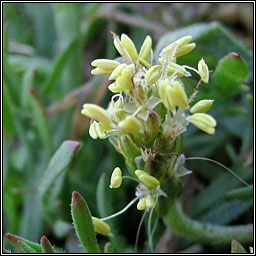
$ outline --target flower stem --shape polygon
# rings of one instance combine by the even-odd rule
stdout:
[[[164,218],[165,223],[178,235],[182,236],[185,238],[196,241],[202,243],[210,244],[215,243],[231,243],[232,240],[235,239],[242,243],[245,242],[249,242],[253,240],[253,224],[230,226],[226,226],[216,225],[208,223],[202,223],[198,221],[190,219],[189,217],[185,216],[178,202],[174,201],[167,214]]]
[[[114,214],[104,218],[101,218],[102,221],[108,220],[122,214],[123,213],[132,205],[140,198],[138,197],[135,198],[126,206],[124,208],[118,212]]]

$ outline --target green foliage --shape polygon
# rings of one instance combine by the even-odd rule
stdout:
[[[39,192],[42,198],[42,202],[45,209],[49,214],[54,214],[55,210],[53,210],[56,206],[56,201],[58,197],[59,193],[55,186],[59,189],[58,187],[61,186],[61,182],[64,177],[63,172],[67,169],[65,169],[72,159],[75,153],[79,149],[80,143],[73,141],[64,141],[63,143],[51,159],[47,168],[43,175],[39,189]]]
[[[77,192],[76,191],[72,193],[71,211],[72,217],[76,233],[79,240],[86,252],[91,253],[98,253],[99,251],[92,221],[92,217],[89,209],[85,201],[81,195]]]
[[[84,207],[86,215],[105,217],[121,209],[133,196],[134,183],[126,181],[118,191],[109,189],[110,172],[118,165],[126,173],[125,161],[113,148],[108,141],[92,140],[88,135],[88,121],[79,115],[83,102],[94,102],[106,107],[111,94],[106,92],[107,79],[92,79],[90,63],[95,58],[111,58],[117,55],[112,43],[110,30],[120,34],[124,32],[128,34],[139,48],[145,35],[150,34],[156,47],[154,51],[155,56],[165,46],[176,39],[191,34],[198,47],[186,56],[179,58],[177,63],[185,63],[196,68],[198,61],[202,56],[212,71],[208,85],[200,84],[200,91],[195,101],[205,98],[213,98],[215,101],[210,112],[217,120],[216,134],[212,136],[204,134],[190,127],[184,135],[184,153],[186,157],[194,156],[209,157],[226,165],[252,185],[253,119],[253,54],[222,25],[215,22],[189,25],[200,16],[191,17],[191,21],[182,21],[184,15],[178,15],[176,30],[170,19],[163,18],[164,11],[168,12],[169,5],[157,4],[152,8],[150,4],[146,6],[141,3],[130,4],[96,3],[3,3],[4,30],[3,53],[3,216],[4,223],[3,233],[7,233],[7,242],[4,238],[4,247],[13,252],[38,253],[63,250],[51,245],[47,238],[39,243],[31,241],[39,241],[42,234],[51,234],[51,242],[66,248],[74,230],[71,225],[70,202],[72,191],[78,191],[85,196],[88,207]],[[241,183],[229,174],[212,164],[204,161],[188,161],[185,166],[192,171],[197,185],[189,184],[191,191],[195,188],[196,194],[190,193],[188,199],[191,204],[189,215],[196,219],[204,222],[221,224],[244,223],[245,219],[251,221],[249,212],[252,208],[252,195],[253,187],[241,187]],[[111,227],[113,235],[109,237],[111,244],[103,236],[98,236],[99,248],[106,253],[134,253],[134,243],[137,229],[141,216],[134,205],[126,215],[106,221]],[[90,221],[85,222],[82,216],[80,237],[86,240],[88,226],[93,242],[88,247],[98,253],[98,245],[94,243],[95,234]],[[133,145],[125,136],[123,140],[126,154],[133,157],[139,154],[138,145]],[[142,225],[139,247],[140,251],[147,252],[146,227]],[[186,78],[185,85],[187,93],[192,93],[196,83],[193,78]],[[159,220],[162,229],[157,228],[153,239],[163,236],[166,226]],[[234,241],[231,252],[244,252]],[[134,162],[127,162],[131,170],[135,169]],[[191,9],[188,5],[185,11],[178,14],[190,13]],[[207,246],[207,252],[216,248]],[[181,184],[175,185],[180,190]],[[179,249],[184,249],[182,242]],[[173,194],[180,192],[174,189]],[[159,242],[154,240],[153,246]],[[229,252],[231,247],[225,247]]]

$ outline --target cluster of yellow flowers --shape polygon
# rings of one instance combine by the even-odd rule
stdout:
[[[184,65],[180,65],[176,63],[177,57],[185,55],[195,48],[195,43],[190,43],[193,37],[187,36],[179,39],[169,45],[162,50],[158,59],[158,64],[152,65],[153,61],[152,40],[150,36],[146,37],[138,54],[133,42],[126,34],[122,34],[120,38],[113,33],[114,39],[114,46],[122,57],[117,60],[99,59],[95,60],[91,63],[94,68],[91,72],[94,75],[109,75],[109,80],[114,81],[107,87],[111,92],[115,93],[111,100],[107,109],[101,107],[94,104],[84,104],[81,113],[93,119],[90,126],[89,133],[93,139],[102,139],[110,137],[112,143],[118,151],[127,157],[127,154],[134,158],[140,155],[146,164],[151,155],[144,152],[142,148],[151,149],[155,146],[155,142],[159,137],[169,140],[174,140],[179,136],[186,131],[187,124],[191,123],[208,134],[214,134],[215,130],[216,122],[214,118],[206,113],[212,106],[214,100],[208,99],[202,100],[190,107],[198,90],[197,86],[193,94],[188,98],[183,84],[181,78],[191,76],[189,70],[196,72],[200,77],[199,85],[201,82],[208,83],[209,79],[209,71],[205,62],[202,58],[198,63],[197,69]],[[156,203],[158,196],[166,196],[165,192],[160,189],[160,182],[146,167],[142,171],[138,166],[132,178],[139,182],[136,193],[139,201],[136,209],[141,210],[153,208]],[[112,172],[110,188],[116,188],[120,187],[123,179],[122,172],[118,167]],[[127,145],[132,149],[125,152],[124,145],[125,140],[129,142]]]

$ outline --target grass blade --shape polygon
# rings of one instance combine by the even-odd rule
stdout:
[[[92,219],[90,211],[85,201],[81,195],[78,192],[74,191],[72,195],[71,210],[72,217],[76,233],[78,238],[86,252],[91,253],[98,253],[99,251],[92,221]]]

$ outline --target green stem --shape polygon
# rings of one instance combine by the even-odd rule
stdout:
[[[190,219],[189,217],[185,216],[178,202],[174,201],[167,214],[164,218],[165,223],[178,235],[182,236],[185,238],[196,241],[202,243],[231,243],[232,240],[235,239],[242,243],[244,242],[248,242],[253,240],[253,226],[252,224],[232,226],[224,226],[216,225],[208,223],[202,223],[198,221]]]

